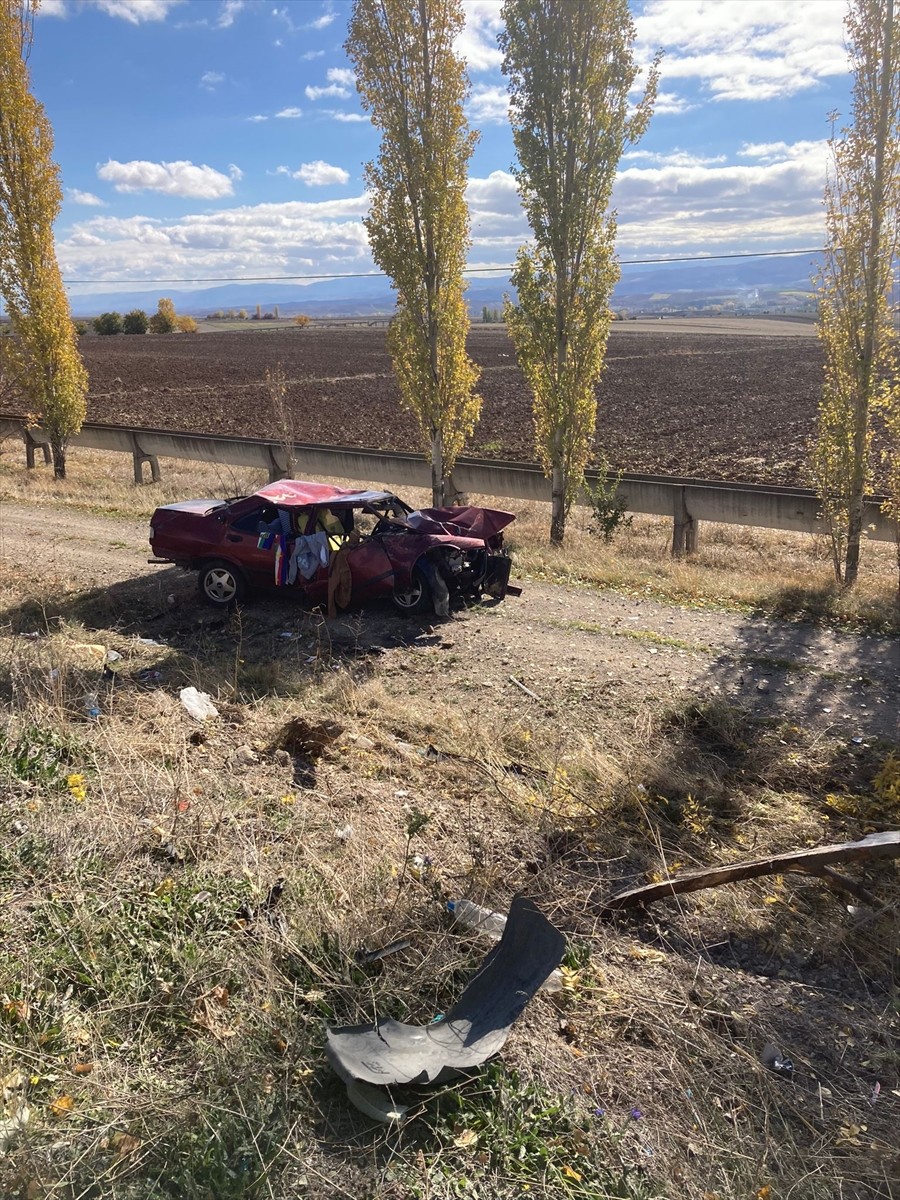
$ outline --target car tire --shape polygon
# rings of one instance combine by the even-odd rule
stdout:
[[[392,597],[394,605],[398,612],[406,616],[413,616],[420,615],[433,610],[433,602],[431,588],[422,570],[417,566],[413,571],[408,589],[399,590],[395,589]]]
[[[249,590],[245,579],[241,571],[223,560],[214,560],[204,564],[199,571],[198,584],[201,597],[206,603],[216,608],[225,609],[244,602],[247,598]]]

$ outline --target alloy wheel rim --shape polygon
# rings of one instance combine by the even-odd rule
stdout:
[[[206,580],[206,592],[210,597],[218,602],[225,603],[234,598],[236,591],[236,583],[233,575],[225,569],[217,569],[207,573]]]
[[[420,583],[414,582],[410,588],[404,591],[395,593],[396,602],[403,607],[412,607],[420,600],[422,593],[422,588]]]

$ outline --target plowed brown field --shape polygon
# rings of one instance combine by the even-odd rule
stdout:
[[[263,380],[266,368],[281,364],[289,381],[288,400],[296,415],[296,440],[407,450],[419,449],[414,419],[401,408],[385,345],[385,329],[334,327],[162,337],[89,337],[81,341],[90,376],[89,420],[216,433],[277,437]],[[596,446],[625,471],[803,484],[822,375],[822,355],[815,337],[675,332],[639,332],[614,325],[599,400]],[[473,328],[469,350],[482,369],[483,415],[466,452],[481,457],[534,460],[530,398],[504,327]]]

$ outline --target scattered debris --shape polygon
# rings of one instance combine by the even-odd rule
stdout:
[[[495,941],[502,939],[508,921],[506,916],[463,898],[457,901],[450,901],[447,905],[448,910],[459,923]],[[558,968],[553,970],[542,985],[540,990],[551,992],[561,991],[564,985],[562,973]]]
[[[196,687],[190,686],[182,689],[179,694],[182,705],[191,717],[200,721],[218,717],[220,714],[207,693],[199,692]]]
[[[794,1071],[794,1065],[791,1059],[782,1055],[774,1044],[768,1043],[763,1048],[759,1058],[762,1064],[773,1071],[791,1078]]]
[[[99,705],[99,699],[97,693],[86,693],[83,698],[82,703],[85,712],[89,719],[94,720],[100,719],[101,711]]]
[[[349,734],[348,739],[357,749],[368,752],[376,749],[376,743],[365,735]]]
[[[353,825],[349,823],[341,828],[335,828],[334,833],[335,839],[342,842],[348,841],[353,835]]]
[[[247,929],[259,918],[264,918],[276,932],[283,937],[288,934],[288,925],[285,917],[278,907],[286,887],[284,878],[279,878],[272,884],[263,901],[256,907],[247,901],[241,904],[236,913],[236,920]]]
[[[106,663],[113,663],[121,660],[123,656],[118,652],[113,649],[108,649],[105,658]]]
[[[381,948],[369,951],[361,948],[354,956],[357,962],[364,965],[378,961],[393,954],[409,948],[412,944],[409,938],[403,938],[394,941]]]
[[[502,1049],[514,1021],[561,960],[565,947],[565,938],[538,909],[534,902],[520,895],[514,898],[500,942],[491,950],[457,1002],[446,1015],[424,1027],[409,1025],[389,1018],[364,1025],[329,1028],[326,1037],[326,1055],[337,1074],[346,1082],[357,1081],[385,1086],[404,1083],[437,1084],[482,1064]]]
[[[409,1110],[408,1106],[394,1104],[389,1092],[359,1080],[352,1079],[347,1081],[346,1087],[348,1098],[356,1108],[371,1119],[384,1123],[403,1121]]]
[[[600,907],[603,913],[645,905],[664,897],[679,895],[765,875],[798,872],[821,876],[835,888],[858,895],[860,886],[831,870],[829,864],[836,862],[866,861],[875,858],[900,858],[900,831],[888,831],[871,834],[859,841],[836,844],[727,865],[720,867],[689,872],[681,876],[623,891],[607,898]]]
[[[757,684],[756,691],[763,694],[766,694],[770,692],[770,683],[768,679],[761,679]]]
[[[541,697],[537,695],[534,691],[529,688],[514,676],[510,674],[509,680],[525,694],[529,696],[529,697],[542,703]]]

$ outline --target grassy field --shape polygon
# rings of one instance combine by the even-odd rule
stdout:
[[[469,613],[436,630],[375,614],[329,621],[269,603],[224,618],[144,580],[103,592],[63,576],[37,547],[28,562],[3,560],[0,593],[0,1195],[11,1200],[285,1200],[302,1197],[378,1200],[608,1200],[885,1200],[900,1194],[899,871],[888,863],[864,871],[874,902],[843,896],[821,880],[788,874],[711,891],[608,922],[597,915],[603,895],[622,881],[652,880],[686,868],[856,837],[900,822],[900,764],[890,745],[869,737],[861,746],[782,719],[760,720],[711,696],[654,694],[573,701],[564,716],[485,687],[482,645],[500,637],[502,614]],[[380,1014],[424,1024],[449,1007],[489,947],[452,924],[445,903],[463,894],[502,911],[518,889],[531,894],[567,936],[563,991],[532,1000],[499,1059],[469,1080],[397,1097],[412,1107],[401,1127],[375,1125],[353,1109],[322,1056],[323,1025],[367,1021]],[[697,604],[776,609],[794,586],[796,611],[831,620],[877,628],[890,621],[893,579],[887,555],[854,603],[827,601],[825,553],[807,540],[712,530],[696,564],[671,565],[661,524],[640,523],[606,550],[576,531],[568,551],[543,547],[544,512],[524,511],[515,536],[517,571]],[[19,500],[71,513],[74,539],[80,513],[143,519],[160,499],[246,490],[260,481],[164,464],[164,484],[143,490],[120,483],[123,460],[76,454],[64,485],[6,462],[0,469],[0,505]],[[189,684],[210,694],[221,715],[201,725],[184,712],[178,691]],[[402,936],[411,948],[367,966],[354,955]],[[793,1059],[793,1072],[776,1072],[760,1062],[767,1042]],[[447,699],[450,676],[469,702]]]

